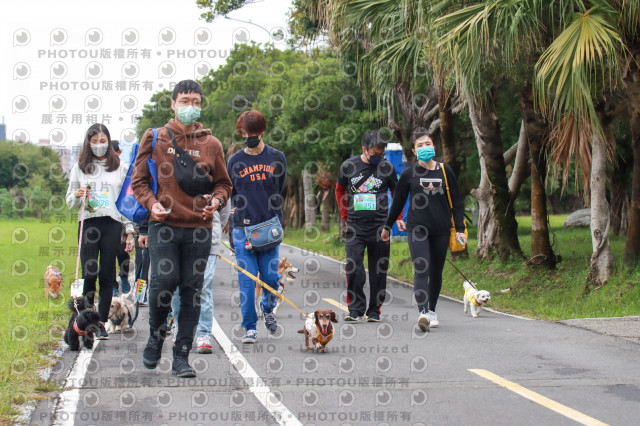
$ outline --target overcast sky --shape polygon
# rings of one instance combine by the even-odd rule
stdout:
[[[224,62],[234,44],[251,40],[261,43],[272,42],[279,47],[285,48],[285,42],[271,36],[278,29],[287,30],[287,16],[292,0],[265,0],[248,6],[229,15],[233,18],[254,23],[264,28],[241,22],[219,18],[210,24],[200,18],[201,11],[194,0],[113,0],[104,2],[32,0],[27,2],[3,2],[0,53],[5,65],[0,68],[0,117],[4,116],[8,139],[27,140],[51,139],[52,145],[75,145],[82,141],[85,131],[95,120],[107,125],[113,139],[121,140],[126,144],[135,142],[135,117],[156,91],[171,87],[180,80],[199,78],[211,68],[215,69]]]

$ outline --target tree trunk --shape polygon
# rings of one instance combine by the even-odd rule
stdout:
[[[303,174],[304,204],[305,219],[304,226],[306,228],[312,227],[316,225],[316,212],[317,202],[315,194],[313,192],[313,180],[311,175],[308,170],[304,169]]]
[[[479,188],[473,190],[472,195],[479,201],[478,245],[476,253],[481,258],[486,259],[496,253],[501,260],[506,260],[513,256],[523,257],[518,239],[514,208],[508,188],[500,132],[500,125],[494,110],[490,104],[478,105],[470,99],[469,103],[469,112],[475,136],[481,164],[481,179]]]
[[[513,166],[513,170],[508,182],[512,202],[514,202],[519,192],[521,186],[525,179],[530,176],[531,170],[529,163],[529,145],[525,129],[525,124],[523,119],[518,141],[516,145],[515,162]],[[506,166],[508,164],[506,152],[504,156]]]
[[[411,150],[411,145],[410,141],[413,132],[417,130],[427,130],[432,122],[436,119],[439,111],[438,106],[438,94],[433,84],[429,86],[425,92],[417,94],[413,93],[408,85],[404,84],[400,84],[393,90],[393,102],[388,97],[385,104],[387,111],[387,125],[392,131],[394,135],[404,148],[404,152],[409,163],[413,161],[414,156]]]
[[[531,258],[530,262],[535,265],[541,265],[551,269],[555,268],[557,260],[550,243],[548,226],[547,199],[545,187],[545,182],[547,169],[546,162],[546,151],[543,147],[545,138],[549,130],[549,123],[534,109],[533,98],[530,86],[523,90],[521,99],[523,124],[530,149],[531,163],[530,169],[531,173]]]
[[[305,212],[304,193],[303,178],[298,178],[298,194],[297,201],[296,222],[295,228],[300,229],[303,225]]]
[[[322,211],[321,232],[329,232],[330,228],[331,218],[331,214],[333,209],[334,203],[334,193],[335,189],[332,185],[332,187],[326,188],[323,189],[321,195],[323,197],[322,202]]]
[[[626,162],[620,155],[616,155],[616,161],[609,177],[610,182],[611,214],[611,228],[614,235],[619,236],[626,236],[628,227],[629,199],[627,192],[627,176],[629,165],[628,159]]]
[[[438,104],[439,112],[440,138],[442,143],[443,161],[451,167],[456,176],[460,176],[460,166],[457,160],[457,155],[454,134],[454,118],[452,110],[450,94],[445,87],[444,78],[439,75],[437,81]]]
[[[598,137],[594,135],[592,146],[592,164],[590,184],[591,188],[591,228],[593,252],[591,257],[589,278],[586,284],[591,284],[597,288],[603,285],[608,281],[614,270],[614,261],[609,242],[609,235],[610,219],[609,206],[606,196],[606,149],[605,142]]]
[[[633,169],[632,194],[628,216],[629,218],[628,229],[624,253],[624,264],[631,268],[635,268],[640,262],[640,75],[636,75],[636,81],[628,82],[629,92],[628,110],[630,117],[630,123],[632,139],[633,161]]]
[[[293,226],[294,222],[294,218],[296,209],[296,190],[297,186],[295,180],[292,176],[289,176],[286,182],[287,191],[286,189],[287,196],[285,200],[283,212],[283,216],[284,220],[283,227],[289,227]]]

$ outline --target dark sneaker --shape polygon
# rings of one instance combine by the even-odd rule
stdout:
[[[109,338],[108,334],[104,326],[105,325],[100,324],[95,334],[96,335],[96,339],[101,340],[108,340]]]
[[[161,357],[162,347],[165,339],[155,336],[153,332],[148,340],[147,344],[144,350],[142,359],[144,367],[148,369],[154,369],[156,368]]]
[[[369,313],[367,316],[367,321],[370,322],[381,322],[380,317],[377,313],[373,312],[374,313]]]
[[[172,374],[177,376],[181,378],[188,378],[197,377],[195,372],[188,362],[188,356],[190,348],[184,345],[180,347],[174,346],[173,349],[173,353]]]
[[[126,276],[122,276],[121,278],[121,282],[120,289],[121,290],[123,294],[129,293],[131,289],[131,286]]]
[[[274,312],[267,313],[263,311],[264,319],[265,326],[270,333],[275,333],[277,329],[277,323]]]
[[[350,322],[356,322],[363,318],[364,317],[358,314],[358,313],[354,311],[350,311],[348,315],[346,316],[345,316],[344,320]]]

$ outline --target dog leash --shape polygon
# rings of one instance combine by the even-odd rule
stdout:
[[[272,293],[277,297],[281,299],[286,302],[306,317],[310,319],[310,315],[306,314],[292,302],[286,297],[278,292],[270,286],[232,261],[219,254],[218,256],[230,264],[236,269],[241,272]],[[225,246],[227,245],[223,243]]]
[[[141,247],[142,251],[141,256],[141,263],[140,274],[136,281],[136,282],[141,279],[144,273],[145,265],[145,256],[147,248]],[[139,314],[139,310],[140,302],[139,302],[136,297],[135,306],[135,313],[133,319],[131,319],[130,311],[129,314],[129,327],[131,328],[135,322]],[[133,292],[133,289],[129,290]],[[127,309],[128,311],[128,306]]]
[[[75,281],[73,281],[77,283],[80,260],[81,245],[83,233],[83,229],[85,210],[86,188],[84,194],[83,192],[81,211],[81,216],[80,227],[78,247],[77,260],[76,266]],[[77,297],[73,294],[73,301],[75,310],[79,314],[77,306]]]
[[[458,268],[447,258],[447,260],[462,277],[476,290],[478,290],[475,286]]]

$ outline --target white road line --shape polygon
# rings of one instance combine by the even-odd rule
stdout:
[[[281,245],[300,250],[316,256],[330,261],[335,262],[342,265],[347,263],[321,254],[300,248],[300,247],[290,245],[282,243]],[[535,321],[535,319],[520,316],[499,311],[483,306],[483,309],[488,311],[494,313],[506,316],[523,320],[531,321]],[[387,277],[387,281],[392,281],[400,284],[405,287],[413,289],[413,284],[397,279],[393,277]],[[458,303],[463,304],[462,300],[450,296],[442,295],[442,294],[438,297],[447,299]],[[368,277],[368,271],[365,271]]]
[[[250,365],[239,350],[230,340],[221,328],[214,316],[212,327],[213,335],[224,351],[231,363],[249,386],[249,390],[258,400],[272,415],[280,425],[287,426],[302,426],[302,424],[275,395]]]
[[[95,350],[100,341],[96,339],[94,345],[93,349],[87,349],[83,347],[79,353],[71,370],[65,380],[64,390],[60,395],[60,401],[55,413],[55,419],[53,423],[56,426],[73,426],[75,423],[75,417],[78,410],[78,405],[80,397],[80,392],[81,386],[84,381],[87,371],[87,367],[91,360]]]

